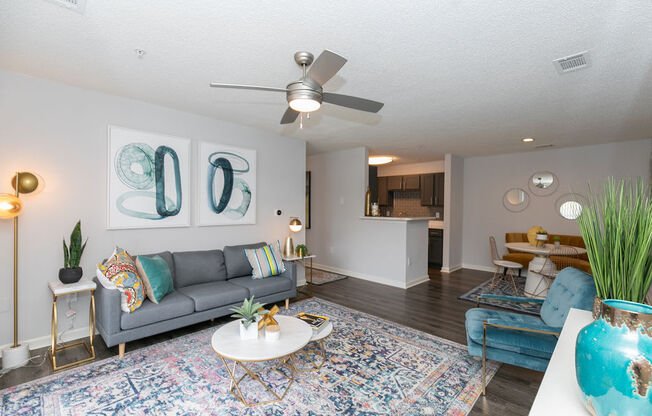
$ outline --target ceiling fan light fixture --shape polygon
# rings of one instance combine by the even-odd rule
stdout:
[[[318,101],[310,98],[297,98],[289,101],[289,106],[294,110],[301,113],[309,113],[318,110],[322,104]]]
[[[368,164],[374,166],[387,164],[392,162],[394,158],[391,156],[369,156],[368,160]]]

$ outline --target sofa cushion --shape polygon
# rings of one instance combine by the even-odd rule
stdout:
[[[144,256],[138,256],[136,259],[136,266],[143,283],[148,299],[157,305],[161,299],[168,294],[174,291],[173,283],[170,270],[166,261],[159,256],[150,257]]]
[[[245,299],[249,297],[249,291],[244,287],[224,281],[213,282],[187,286],[178,290],[193,300],[195,311],[202,311],[214,308],[233,304],[240,303]]]
[[[162,258],[167,263],[172,277],[173,283],[175,282],[175,273],[174,260],[171,252],[169,251],[164,251],[162,252],[150,254],[139,254],[138,256],[146,257],[151,258],[158,256]]]
[[[173,253],[175,269],[175,287],[180,288],[197,284],[212,282],[226,279],[226,270],[224,260],[224,256],[221,250],[209,250],[205,251],[197,251],[177,252]]]
[[[250,276],[241,277],[230,279],[229,282],[247,288],[250,294],[258,298],[272,294],[291,290],[293,282],[290,278],[282,276],[274,276],[262,279],[254,279]]]
[[[190,314],[194,312],[194,301],[177,290],[165,296],[157,305],[146,299],[140,308],[133,312],[129,313],[122,313],[121,318],[121,328],[124,330],[136,328],[147,325]]]
[[[121,301],[120,305],[122,310],[127,313],[132,312],[141,307],[142,303],[145,298],[145,293],[143,285],[138,273],[137,268],[132,257],[126,250],[116,247],[113,256],[102,264],[97,264],[97,277],[101,284],[108,289],[116,289],[120,291],[121,295]]]
[[[231,246],[225,246],[223,250],[227,273],[227,279],[244,276],[252,276],[252,268],[245,254],[245,249],[253,249],[262,247],[266,245],[265,241],[260,243]]]
[[[252,278],[257,279],[278,275],[286,271],[285,269],[278,239],[276,242],[256,249],[245,249],[245,254],[252,268]]]
[[[534,333],[490,327],[487,327],[487,334],[486,345],[489,347],[542,358],[549,359],[553,352],[557,342],[557,337],[550,335]],[[499,319],[506,322],[512,322],[516,324],[526,325],[530,324],[536,327],[544,324],[541,319],[528,315],[479,308],[475,308],[466,311],[466,329],[468,337],[474,342],[482,345],[483,341],[483,321],[491,319]]]
[[[541,317],[545,324],[551,326],[562,327],[571,308],[591,310],[596,292],[593,276],[572,267],[567,267],[559,272],[553,282],[550,288],[547,296],[541,308]]]

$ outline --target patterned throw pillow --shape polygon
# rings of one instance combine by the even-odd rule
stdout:
[[[285,270],[280,248],[280,242],[277,240],[276,242],[257,249],[245,249],[245,254],[252,268],[252,278],[257,279],[282,274]]]
[[[98,279],[103,286],[109,289],[118,289],[121,293],[121,310],[128,313],[132,312],[140,307],[144,299],[144,288],[133,259],[126,250],[116,247],[113,256],[103,264],[97,264],[97,275]]]

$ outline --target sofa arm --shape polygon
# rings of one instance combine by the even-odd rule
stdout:
[[[293,262],[283,261],[285,268],[285,272],[281,273],[280,276],[287,277],[293,282],[293,287],[296,288],[297,284],[296,262]]]
[[[120,332],[120,323],[122,311],[120,305],[121,300],[120,297],[121,296],[120,291],[116,290],[107,289],[101,285],[97,278],[93,278],[97,286],[95,293],[96,309],[96,318],[98,322],[98,326],[109,334],[115,334]]]

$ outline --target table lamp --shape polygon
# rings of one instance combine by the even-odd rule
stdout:
[[[0,219],[13,219],[14,231],[14,273],[13,290],[14,300],[13,304],[14,308],[14,332],[13,345],[7,348],[2,351],[2,364],[3,370],[11,369],[23,366],[29,361],[29,346],[26,344],[18,345],[18,237],[18,216],[22,211],[23,206],[22,202],[19,198],[20,194],[34,194],[41,190],[43,186],[43,181],[39,179],[36,174],[28,172],[17,172],[12,181],[12,185],[15,190],[15,194],[0,193]]]
[[[285,241],[284,247],[283,256],[287,258],[290,257],[294,257],[294,247],[292,238],[292,234],[290,233]],[[295,233],[301,231],[302,227],[301,221],[296,217],[291,217],[289,225],[289,230]]]

